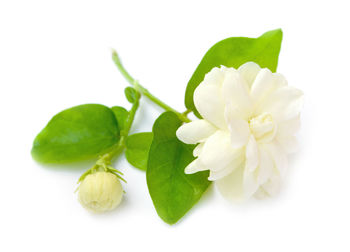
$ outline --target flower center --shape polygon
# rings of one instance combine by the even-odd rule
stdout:
[[[251,132],[254,136],[257,141],[264,142],[269,142],[274,138],[276,131],[276,126],[271,115],[272,114],[264,113],[260,115],[253,118],[248,121]]]

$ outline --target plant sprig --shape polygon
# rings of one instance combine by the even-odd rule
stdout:
[[[112,160],[125,151],[126,158],[130,164],[146,172],[147,183],[148,189],[158,215],[167,223],[174,224],[188,212],[197,202],[209,186],[208,173],[204,172],[188,175],[184,173],[184,169],[194,158],[192,151],[195,146],[185,144],[177,139],[176,131],[182,124],[191,122],[187,115],[192,112],[199,118],[202,118],[195,106],[193,98],[194,91],[211,69],[223,65],[236,68],[247,61],[254,61],[262,67],[266,67],[274,72],[277,67],[278,59],[282,38],[282,31],[279,29],[268,32],[257,38],[232,37],[221,41],[208,50],[189,81],[185,93],[185,101],[186,111],[182,113],[167,104],[155,96],[130,75],[123,65],[116,51],[112,51],[112,59],[120,72],[131,86],[125,89],[125,96],[132,106],[129,111],[122,107],[116,106],[111,108],[98,104],[85,104],[67,109],[55,115],[37,136],[34,141],[32,151],[33,158],[42,163],[68,163],[97,158],[96,162],[92,167],[82,174],[78,181],[80,184],[90,174],[100,171],[112,173],[122,180],[123,173],[112,167]],[[143,132],[129,135],[138,108],[141,96],[146,97],[155,104],[166,111],[154,122],[152,132]]]

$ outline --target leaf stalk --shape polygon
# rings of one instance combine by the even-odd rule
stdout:
[[[165,110],[174,112],[179,118],[182,121],[186,123],[191,122],[191,121],[186,115],[186,114],[181,113],[168,105],[152,94],[145,88],[127,72],[122,63],[116,51],[114,49],[112,53],[112,58],[117,67],[120,72],[129,83],[139,92],[143,95],[150,99],[153,102]]]
[[[102,171],[109,172],[114,174],[120,179],[125,182],[127,182],[120,176],[123,175],[119,170],[115,169],[111,166],[112,159],[116,157],[120,154],[121,154],[124,149],[126,145],[126,140],[130,130],[135,117],[136,112],[139,106],[140,93],[137,90],[137,95],[136,99],[131,108],[127,119],[125,129],[120,132],[120,138],[118,142],[113,149],[109,152],[99,157],[99,159],[97,160],[95,165],[88,170],[79,178],[78,183],[79,183],[84,180],[85,177],[90,174],[98,171]]]

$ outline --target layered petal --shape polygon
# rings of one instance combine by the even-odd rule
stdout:
[[[274,87],[272,91],[273,91],[277,89],[288,85],[288,83],[286,79],[282,74],[278,73],[273,73],[273,77]]]
[[[252,86],[251,90],[251,94],[254,105],[254,110],[253,114],[256,116],[261,112],[259,109],[264,103],[266,99],[269,99],[269,96],[275,91],[280,88],[287,86],[287,82],[283,75],[276,73],[271,73],[270,69],[262,69],[261,70],[258,74]]]
[[[216,171],[211,170],[210,173],[210,175],[207,180],[214,181],[218,180],[226,176],[232,172],[236,169],[240,167],[244,161],[244,156],[242,151],[242,155],[241,155],[236,158],[226,167],[220,170]]]
[[[282,138],[291,136],[296,134],[295,133],[300,129],[300,117],[298,114],[297,116],[289,120],[283,121],[278,123],[277,126],[277,131],[276,136],[277,138],[281,137]]]
[[[252,172],[247,169],[245,169],[243,179],[243,185],[244,199],[248,199],[249,198],[258,190],[259,186],[258,182],[257,181],[256,172]]]
[[[277,141],[284,150],[289,154],[294,153],[298,150],[299,146],[297,139],[295,136],[287,136],[285,137],[279,137],[278,136]]]
[[[242,149],[238,148],[234,148],[231,146],[230,137],[228,132],[219,130],[207,139],[200,154],[199,159],[201,163],[207,167],[212,171],[218,171],[226,167],[236,158],[242,153]]]
[[[260,159],[259,166],[257,170],[257,181],[259,185],[266,183],[268,179],[272,176],[274,167],[274,162],[270,154],[265,150],[264,146],[259,146],[259,151]]]
[[[250,172],[254,172],[254,171],[257,167],[259,164],[259,152],[257,144],[253,135],[251,135],[247,144],[246,149],[245,155],[246,161],[245,169]]]
[[[262,187],[260,186],[253,196],[257,199],[260,200],[264,199],[268,197],[268,194],[264,191]]]
[[[201,171],[208,170],[208,168],[203,165],[198,159],[198,158],[196,159],[186,166],[184,172],[187,174],[191,174]]]
[[[250,89],[256,77],[260,70],[261,69],[259,65],[253,62],[248,62],[242,65],[238,68],[238,72],[239,72],[246,82],[249,89]]]
[[[222,85],[222,96],[225,103],[237,108],[241,111],[244,118],[242,119],[248,119],[252,111],[253,106],[249,92],[248,86],[245,81],[236,69],[231,68],[226,71],[225,78]]]
[[[299,128],[300,121],[299,116],[303,101],[303,93],[299,90],[289,86],[286,80],[282,75],[271,72],[268,68],[261,69],[256,63],[248,62],[238,69],[222,67],[212,69],[205,77],[203,81],[196,89],[194,93],[194,102],[196,107],[203,119],[183,125],[177,130],[177,137],[182,141],[189,144],[198,144],[192,153],[197,158],[184,169],[187,174],[207,170],[211,171],[208,179],[216,182],[216,186],[224,197],[231,200],[242,200],[253,196],[259,198],[274,195],[279,191],[281,179],[285,175],[288,163],[287,154],[295,151],[298,144],[294,135]]]
[[[271,115],[266,113],[264,113],[252,119],[249,122],[249,126],[252,133],[258,142],[262,142],[267,143],[272,141],[275,137],[277,130],[276,124],[275,124]]]
[[[233,201],[240,201],[244,199],[243,177],[244,171],[244,164],[241,164],[239,167],[232,172],[226,176],[216,181],[215,184],[222,196],[228,200]]]
[[[232,147],[237,148],[239,148],[243,146],[247,143],[250,136],[250,131],[248,122],[245,120],[240,118],[239,114],[240,114],[236,108],[229,106],[227,106],[225,110],[225,117],[228,127],[230,133],[231,143]]]
[[[272,160],[273,160],[275,169],[277,173],[278,174],[283,177],[286,173],[287,167],[288,165],[287,154],[283,148],[281,147],[277,141],[275,141],[265,145],[265,147],[268,152],[271,156]]]
[[[261,186],[264,191],[267,195],[268,196],[273,196],[279,193],[281,185],[281,178],[278,176],[272,176],[266,183]]]
[[[206,74],[202,83],[205,85],[212,85],[221,87],[223,81],[225,77],[225,75],[227,68],[223,66],[219,67],[221,68],[215,67],[212,70]]]
[[[195,144],[201,142],[202,142],[215,132],[217,128],[207,121],[202,119],[203,120],[199,120],[193,121],[189,123],[184,124],[181,126],[179,128],[176,132],[178,139],[187,144]]]
[[[252,85],[250,94],[255,103],[256,103],[260,100],[265,96],[266,96],[268,92],[272,89],[274,84],[272,72],[269,69],[265,68],[260,70],[255,79]]]
[[[216,181],[215,183],[217,187],[220,192],[227,200],[234,201],[240,201],[244,200],[248,198],[252,195],[258,190],[259,186],[256,181],[254,172],[248,172],[244,167],[244,163],[240,165],[228,175]]]
[[[193,155],[194,157],[198,157],[201,153],[203,149],[204,145],[204,143],[201,143],[199,144],[195,147],[193,151]]]
[[[287,86],[278,89],[271,93],[264,101],[259,108],[257,108],[254,112],[260,114],[264,112],[269,113],[273,116],[275,122],[278,123],[284,121],[289,120],[299,115],[301,109],[303,104],[303,93],[298,89],[291,87]]]
[[[226,129],[226,125],[224,117],[224,102],[221,95],[221,87],[217,85],[205,85],[205,83],[201,83],[194,91],[194,103],[198,111],[204,119],[215,125],[217,127],[222,129]]]

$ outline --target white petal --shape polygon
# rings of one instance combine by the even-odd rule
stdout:
[[[184,169],[185,174],[191,174],[201,171],[208,170],[204,165],[200,163],[198,159],[193,160],[190,164],[186,166],[185,171]]]
[[[228,120],[231,118],[233,118],[242,119],[247,121],[247,114],[239,108],[239,107],[232,103],[227,103],[225,107],[224,115],[225,117],[226,124],[228,124]]]
[[[265,183],[272,175],[273,173],[274,163],[272,159],[270,154],[265,150],[263,146],[262,145],[259,149],[260,157],[260,161],[259,166],[257,171],[258,173],[257,180],[260,185]]]
[[[246,147],[246,154],[245,152],[246,158],[246,165],[245,169],[247,169],[247,171],[252,172],[256,169],[259,163],[259,153],[257,144],[255,139],[253,135],[251,135],[249,139],[248,143]]]
[[[277,131],[276,136],[277,138],[282,137],[286,137],[294,135],[300,128],[300,117],[299,115],[289,120],[283,121],[278,123],[277,126]]]
[[[244,162],[231,172],[231,173],[224,177],[216,181],[216,185],[221,194],[227,199],[233,201],[241,201],[246,199],[253,195],[257,191],[259,187],[257,183],[256,178],[254,172],[248,172],[244,167]]]
[[[222,68],[214,67],[211,71],[206,74],[202,83],[205,85],[212,85],[221,87],[222,83],[223,82],[226,70],[226,67],[220,67]]]
[[[288,165],[287,155],[285,151],[276,141],[273,142],[265,145],[267,151],[268,151],[272,158],[274,162],[275,167],[277,171],[282,177],[285,175]]]
[[[239,201],[244,199],[243,180],[244,165],[242,163],[242,165],[233,171],[233,172],[219,180],[216,180],[215,184],[219,191],[222,195],[225,198],[231,201]]]
[[[206,85],[202,83],[194,90],[194,103],[196,108],[203,118],[215,125],[217,128],[225,129],[226,125],[224,117],[224,105],[223,100],[221,94],[221,89],[219,86],[211,85]]]
[[[288,84],[287,80],[285,78],[282,74],[277,73],[273,73],[274,87],[276,89],[280,88],[284,86],[287,86]]]
[[[258,189],[259,187],[259,185],[256,178],[255,172],[250,172],[246,169],[245,168],[243,179],[244,197],[246,199],[250,198]]]
[[[210,174],[208,178],[209,181],[215,181],[221,179],[231,173],[234,169],[233,167],[229,166],[228,167],[219,171],[210,171]]]
[[[270,178],[266,183],[262,185],[262,188],[268,196],[273,196],[279,193],[281,185],[281,178],[278,176],[274,176]]]
[[[275,137],[277,131],[277,127],[273,120],[272,116],[269,114],[264,113],[250,120],[249,125],[251,132],[259,143],[263,143],[261,142],[267,143],[272,141]]]
[[[242,150],[242,155],[241,155],[235,159],[226,167],[218,171],[214,171],[212,170],[210,171],[210,175],[208,178],[208,180],[213,181],[221,179],[226,176],[232,172],[236,169],[240,167],[244,161],[244,155]]]
[[[277,140],[281,147],[289,154],[297,152],[299,145],[296,137],[294,136],[290,136],[286,137],[281,137],[277,138]]]
[[[177,129],[176,134],[178,138],[178,139],[187,144],[195,144],[203,141],[211,135],[218,129],[206,120],[197,120],[189,123],[184,124]]]
[[[201,153],[203,149],[204,143],[201,143],[197,145],[193,151],[193,155],[194,157],[198,157]]]
[[[248,122],[244,119],[240,119],[237,115],[236,109],[232,107],[228,106],[227,106],[225,110],[225,116],[226,120],[230,133],[232,147],[237,148],[241,147],[247,144],[250,135],[250,131]]]
[[[202,151],[199,157],[200,162],[211,170],[218,171],[228,166],[233,160],[239,156],[242,150],[241,149],[233,148],[231,145],[229,133],[224,131],[219,130],[211,136],[208,139],[205,143]]]
[[[283,75],[282,75],[278,73],[272,73],[269,69],[265,68],[260,70],[260,71],[257,75],[255,80],[251,88],[251,95],[253,100],[255,104],[255,106],[260,106],[260,105],[263,101],[265,99],[274,91],[282,87],[287,86],[287,82]]]
[[[260,200],[267,198],[269,196],[266,192],[262,187],[263,186],[260,186],[253,196],[257,199]]]
[[[272,93],[265,99],[263,104],[258,108],[259,114],[263,112],[271,113],[274,119],[274,121],[278,123],[282,121],[289,120],[299,115],[301,109],[303,104],[303,93],[298,89],[291,87],[287,86],[278,89]]]
[[[251,89],[251,95],[252,99],[256,102],[260,100],[272,89],[273,85],[273,76],[270,70],[266,68],[260,70],[256,77],[256,78],[253,83]]]
[[[257,75],[260,70],[261,69],[259,65],[253,62],[247,62],[239,67],[238,70],[242,76],[245,80],[249,88],[250,89]]]
[[[252,111],[252,103],[251,99],[247,85],[242,77],[237,70],[231,68],[225,73],[225,78],[222,85],[222,96],[226,104],[230,104],[236,107],[245,114],[245,119],[248,119]]]

